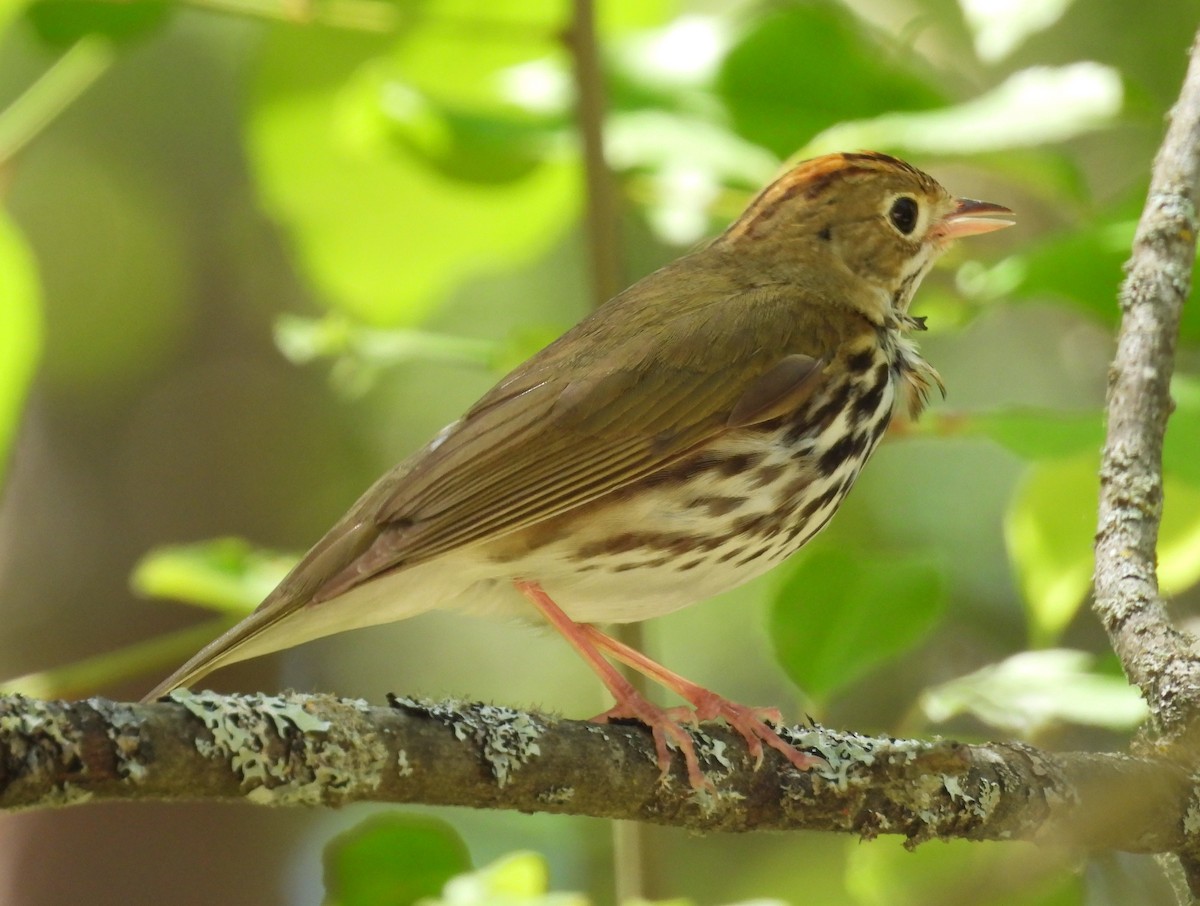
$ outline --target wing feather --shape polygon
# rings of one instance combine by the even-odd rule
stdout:
[[[418,563],[456,548],[497,538],[577,508],[652,474],[726,430],[742,396],[787,355],[802,355],[828,362],[838,339],[832,327],[799,335],[797,314],[806,302],[797,289],[771,286],[729,291],[683,311],[669,312],[659,330],[614,330],[611,321],[620,316],[620,296],[599,326],[587,321],[518,370],[476,405],[437,446],[426,453],[376,511],[379,534],[372,545],[321,586],[315,598],[329,599],[382,572]],[[581,339],[588,354],[572,358],[561,351]],[[591,328],[592,337],[571,336]],[[809,374],[808,392],[819,377]]]

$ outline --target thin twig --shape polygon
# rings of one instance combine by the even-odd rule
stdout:
[[[582,147],[586,186],[586,220],[588,257],[590,262],[593,308],[598,307],[624,287],[624,277],[619,246],[619,206],[612,175],[605,158],[603,140],[604,119],[606,108],[604,78],[598,50],[592,0],[574,0],[573,18],[565,37],[574,61],[573,71],[577,102],[577,121]]]
[[[1200,35],[1192,47],[1187,76],[1153,169],[1149,194],[1135,237],[1133,253],[1119,298],[1123,316],[1110,377],[1107,436],[1101,468],[1100,511],[1096,545],[1095,608],[1130,679],[1142,689],[1162,744],[1188,746],[1193,761],[1200,751],[1200,660],[1191,638],[1173,627],[1157,585],[1156,550],[1162,507],[1162,443],[1171,406],[1169,389],[1182,306],[1189,293],[1198,226],[1196,204],[1200,191]]]

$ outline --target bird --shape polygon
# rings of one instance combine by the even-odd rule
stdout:
[[[767,744],[800,770],[812,769],[821,759],[793,747],[775,732],[779,711],[738,704],[682,677],[596,628],[670,613],[736,587],[787,559],[827,525],[900,408],[915,418],[941,380],[911,337],[926,325],[908,312],[915,288],[952,241],[1013,225],[1012,211],[1001,205],[953,196],[930,175],[886,153],[863,151],[830,154],[799,162],[762,190],[724,233],[622,291],[502,379],[463,415],[375,482],[307,553],[253,613],[196,654],[146,695],[147,702],[194,683],[217,668],[335,633],[405,619],[436,608],[501,618],[521,617],[554,627],[603,681],[616,703],[594,721],[637,720],[650,726],[664,783],[670,770],[672,746],[681,753],[692,787],[709,787],[685,723],[721,718],[744,737],[757,765]],[[624,663],[681,696],[689,706],[660,707],[638,693],[612,662]]]

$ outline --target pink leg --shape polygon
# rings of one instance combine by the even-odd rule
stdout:
[[[515,586],[570,643],[599,677],[616,700],[616,706],[595,718],[598,722],[626,718],[638,719],[652,730],[659,765],[664,780],[671,764],[667,743],[669,738],[683,754],[691,786],[696,789],[711,789],[713,785],[703,776],[692,739],[670,710],[661,708],[646,700],[603,656],[589,637],[589,626],[578,624],[569,618],[536,582],[516,579]]]
[[[641,653],[606,635],[593,625],[577,626],[596,647],[676,693],[694,706],[696,717],[700,720],[723,719],[744,737],[750,753],[760,765],[763,755],[762,742],[766,743],[780,752],[799,770],[808,770],[824,761],[820,758],[802,753],[783,740],[765,721],[779,722],[780,715],[777,709],[748,707],[731,701],[674,673]]]

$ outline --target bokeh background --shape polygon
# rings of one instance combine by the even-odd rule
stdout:
[[[583,180],[564,0],[501,4],[470,0],[125,0],[43,0],[0,7],[0,678],[29,695],[136,697],[245,607],[381,473],[457,415],[510,367],[584,315],[591,304]],[[1162,0],[1135,16],[1127,0],[868,0],[780,3],[597,0],[607,149],[620,209],[620,264],[629,283],[721,229],[790,156],[870,147],[903,155],[961,194],[1002,202],[1019,211],[1020,226],[954,251],[919,293],[915,311],[930,318],[921,346],[946,379],[948,398],[882,447],[833,525],[807,553],[751,586],[647,626],[649,650],[673,668],[732,697],[864,732],[1023,739],[1058,747],[1119,748],[1142,715],[1086,606],[1102,408],[1119,281],[1155,151],[1200,15],[1190,0]],[[325,845],[383,808],[301,812],[227,806],[138,804],[0,817],[0,903],[322,903]],[[1164,882],[1150,859],[1082,856],[1048,847],[928,844],[910,855],[895,838],[868,843],[814,834],[698,838],[651,828],[651,893],[714,904],[757,898],[813,903],[1168,903]],[[595,680],[557,637],[519,625],[432,614],[227,669],[205,682],[218,690],[318,689],[380,702],[386,692],[482,699],[583,717],[607,707]],[[517,849],[544,853],[552,888],[612,900],[610,828],[587,819],[410,809],[449,822],[477,867]],[[1199,313],[1185,317],[1176,417],[1168,437],[1164,583],[1186,621],[1200,569]],[[404,869],[403,845],[385,860]]]

